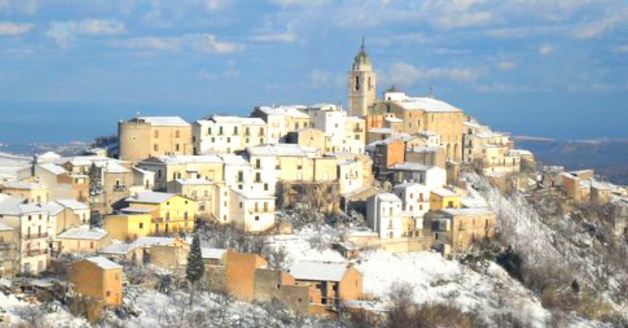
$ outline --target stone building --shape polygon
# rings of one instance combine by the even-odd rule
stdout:
[[[120,121],[118,125],[119,151],[119,156],[121,160],[129,161],[134,163],[147,158],[151,157],[176,154],[189,155],[193,154],[192,135],[192,129],[191,125],[179,117],[139,116],[127,121]]]

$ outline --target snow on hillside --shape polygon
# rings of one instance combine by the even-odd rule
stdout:
[[[447,303],[455,305],[464,311],[476,310],[485,315],[489,322],[494,315],[511,313],[517,317],[529,327],[544,327],[548,324],[551,317],[550,313],[542,307],[538,299],[528,290],[512,279],[503,269],[493,262],[486,262],[479,273],[470,268],[455,261],[445,260],[439,253],[425,252],[419,252],[403,254],[393,254],[383,251],[364,253],[357,267],[364,275],[364,283],[365,293],[370,293],[386,301],[391,286],[396,283],[406,283],[414,288],[415,302],[420,303]]]

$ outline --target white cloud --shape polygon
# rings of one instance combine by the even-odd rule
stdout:
[[[498,83],[486,84],[478,84],[473,86],[475,91],[481,93],[524,93],[544,91],[542,89],[526,86],[517,86],[496,82]]]
[[[281,6],[285,7],[292,6],[319,6],[324,4],[327,3],[327,0],[265,0],[268,2]]]
[[[622,45],[615,48],[614,52],[618,53],[622,53],[623,54],[628,53],[628,45]]]
[[[310,86],[317,89],[330,87],[337,88],[341,88],[347,85],[347,79],[345,75],[338,74],[334,74],[329,72],[318,69],[315,69],[310,72],[309,80],[310,78]]]
[[[15,36],[24,34],[29,32],[33,28],[33,24],[25,23],[4,22],[0,22],[0,36]]]
[[[435,68],[423,69],[415,67],[414,65],[402,62],[398,62],[391,65],[390,69],[382,73],[382,80],[383,84],[391,84],[409,86],[423,80],[425,81],[436,80],[450,80],[458,82],[468,82],[476,79],[479,74],[474,70],[466,68]]]
[[[437,18],[434,20],[434,24],[439,27],[445,29],[450,29],[468,27],[487,24],[493,20],[493,15],[489,12],[460,12],[458,13],[454,13],[441,15],[437,15]]]
[[[297,41],[297,35],[291,31],[287,31],[282,33],[271,33],[259,34],[251,37],[251,40],[255,42],[270,43],[291,43]]]
[[[547,45],[542,45],[538,50],[539,54],[543,55],[544,56],[548,56],[554,53],[554,48],[550,45],[545,44]]]
[[[501,61],[496,64],[496,65],[498,69],[505,71],[511,70],[517,67],[517,64],[511,61]]]
[[[68,45],[71,41],[75,40],[77,36],[98,36],[117,35],[125,32],[125,25],[124,23],[112,20],[89,19],[84,21],[51,22],[46,35],[52,38],[60,45]]]
[[[187,50],[195,51],[220,55],[243,51],[246,47],[242,44],[238,43],[224,42],[218,41],[216,36],[212,34],[188,34],[177,37],[144,37],[112,42],[113,46],[159,51],[169,51],[173,52]]]
[[[581,27],[575,32],[575,37],[585,39],[594,38],[602,35],[609,31],[613,30],[617,24],[628,16],[628,9],[623,12],[619,13],[615,13],[597,21],[592,22],[585,25]]]

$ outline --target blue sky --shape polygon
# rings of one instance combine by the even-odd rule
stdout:
[[[330,102],[347,104],[346,76],[363,34],[379,77],[379,92],[393,84],[415,95],[426,95],[431,85],[436,96],[461,108],[494,127],[520,134],[568,138],[628,137],[628,2],[617,0],[180,0],[0,0],[0,123],[4,122],[0,142],[83,140],[99,135],[115,133],[117,120],[129,118],[138,110],[147,115],[176,114],[190,120],[214,113],[248,114],[255,105]]]

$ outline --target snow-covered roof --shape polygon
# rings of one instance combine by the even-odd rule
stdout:
[[[147,170],[137,167],[133,167],[132,169],[144,175],[155,175],[155,172]]]
[[[45,160],[57,159],[61,158],[61,156],[55,152],[49,151],[42,154],[35,156],[39,159],[47,159]]]
[[[221,260],[224,255],[227,251],[226,249],[203,248],[202,248],[201,247],[202,258],[205,259],[216,259]]]
[[[149,208],[141,208],[127,207],[121,209],[122,214],[148,214],[158,209],[156,208],[151,209]]]
[[[168,164],[177,164],[198,163],[221,163],[222,159],[216,155],[166,155],[164,156],[154,157],[159,161]]]
[[[336,262],[301,261],[293,263],[288,271],[297,280],[324,281],[333,281],[337,282],[342,280],[350,266],[348,263]]]
[[[276,107],[262,106],[256,108],[267,115],[280,115],[289,117],[294,118],[309,118],[309,115],[304,113],[299,109],[305,109],[307,106],[294,105],[290,106],[280,106]]]
[[[63,199],[55,201],[64,207],[69,208],[73,210],[88,210],[89,208],[90,207],[85,204],[77,201],[73,199]]]
[[[401,200],[398,196],[393,193],[383,192],[385,193],[380,193],[374,196],[381,201],[392,202],[401,202]]]
[[[13,230],[13,228],[1,222],[0,223],[0,231],[6,231]]]
[[[426,171],[435,168],[435,166],[430,166],[419,163],[408,162],[404,162],[402,163],[397,163],[393,165],[390,169],[391,170],[397,170],[416,171]]]
[[[385,121],[392,123],[403,123],[404,121],[404,120],[399,118],[393,117],[387,117],[386,116]]]
[[[149,191],[147,192],[142,192],[135,195],[129,197],[125,200],[132,203],[136,202],[141,203],[146,203],[159,204],[171,198],[176,196],[178,194],[171,193],[155,192]]]
[[[4,188],[13,189],[37,189],[46,188],[42,184],[33,182],[21,181],[15,180],[11,180],[13,181],[9,181],[2,183],[0,183]]]
[[[252,199],[261,200],[273,200],[276,198],[273,196],[265,195],[260,193],[246,192],[248,191],[240,190],[232,187],[231,191],[244,198],[248,200]]]
[[[406,148],[406,152],[419,153],[433,153],[438,152],[440,148],[436,146],[415,146],[413,147],[408,147]]]
[[[88,226],[80,226],[82,227],[72,228],[68,229],[61,233],[56,236],[57,239],[71,239],[92,240],[99,240],[105,237],[108,233],[106,230],[97,228],[91,228]]]
[[[415,182],[403,182],[405,183],[401,183],[394,186],[393,189],[400,189],[415,188],[413,187],[419,188],[423,188],[427,189],[428,188],[426,185]]]
[[[443,209],[442,212],[452,216],[461,216],[459,215],[468,216],[473,216],[488,215],[493,214],[493,212],[486,208],[465,208],[461,209]]]
[[[122,266],[112,261],[111,261],[104,257],[101,256],[98,256],[94,257],[86,258],[85,260],[95,264],[101,268],[105,270],[120,269],[124,268]]]
[[[58,165],[51,163],[43,163],[45,164],[40,164],[38,165],[39,167],[48,171],[53,174],[58,175],[64,174],[68,173],[64,168]]]
[[[148,123],[153,126],[189,126],[191,125],[180,117],[176,116],[144,116],[142,117],[138,117],[136,121],[142,121]]]
[[[244,156],[232,154],[220,154],[219,156],[221,157],[225,165],[239,165],[250,166],[250,164],[246,159]]]
[[[371,128],[373,129],[368,129],[367,133],[384,134],[392,134],[393,132],[393,130],[389,128]]]
[[[42,205],[48,209],[48,211],[49,215],[53,215],[53,216],[58,214],[62,211],[64,210],[64,206],[63,206],[58,203],[53,201],[54,202],[49,202],[45,204]]]
[[[175,182],[181,185],[209,185],[213,184],[213,182],[209,180],[205,179],[176,179]]]
[[[443,101],[439,100],[429,97],[410,97],[406,96],[405,98],[394,101],[396,103],[400,105],[403,109],[408,110],[423,110],[429,112],[461,112],[461,110]]]
[[[4,194],[0,194],[0,214],[7,215],[12,215],[17,216],[26,214],[37,213],[49,213],[49,209],[46,205],[38,204],[26,203],[24,199],[16,197],[9,196]]]
[[[444,197],[454,197],[459,195],[449,189],[441,188],[436,188],[438,189],[431,190],[431,192],[439,196]]]
[[[316,153],[316,149],[311,147],[304,147],[294,144],[278,144],[274,145],[264,145],[252,147],[247,148],[247,152],[252,156],[274,156],[297,157],[307,157]]]

